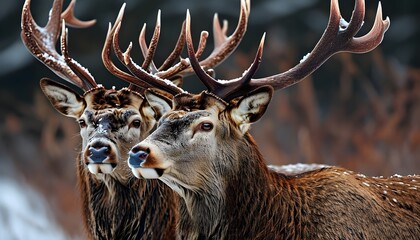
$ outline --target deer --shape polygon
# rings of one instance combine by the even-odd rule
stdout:
[[[170,105],[171,109],[160,118],[156,130],[130,150],[128,162],[134,174],[149,179],[159,179],[175,191],[181,198],[179,206],[180,218],[178,233],[181,239],[417,239],[420,235],[420,175],[382,177],[369,177],[334,165],[287,175],[268,167],[249,131],[251,125],[263,116],[275,90],[283,89],[300,81],[317,69],[331,56],[340,52],[363,53],[371,51],[381,43],[390,24],[389,17],[383,20],[381,4],[379,4],[373,26],[369,33],[360,37],[354,37],[361,27],[364,19],[365,6],[363,0],[357,0],[349,23],[342,19],[337,0],[331,0],[329,21],[326,30],[310,54],[294,67],[285,72],[262,78],[252,78],[261,62],[265,33],[262,38],[255,59],[241,77],[227,81],[219,80],[207,73],[196,58],[191,36],[189,11],[186,18],[187,45],[188,55],[197,76],[208,89],[198,94],[187,93],[181,88],[173,88],[174,97]],[[150,78],[144,80],[157,87],[162,84]],[[156,96],[155,101],[166,102]],[[146,91],[146,96],[155,94]]]
[[[167,105],[158,105],[144,97],[145,88],[153,92],[153,86],[140,80],[144,75],[163,81],[169,86],[182,83],[183,77],[194,72],[187,58],[175,63],[180,56],[185,44],[185,22],[174,49],[161,66],[157,67],[153,60],[160,34],[160,12],[159,10],[154,33],[148,45],[145,39],[146,24],[142,28],[139,38],[139,45],[144,58],[142,65],[144,71],[131,71],[130,66],[124,65],[123,53],[118,51],[118,35],[121,27],[125,4],[121,8],[114,25],[110,23],[101,55],[105,68],[117,78],[129,83],[128,87],[117,90],[113,87],[107,88],[97,82],[87,69],[83,67],[68,54],[68,30],[65,25],[76,27],[90,27],[95,21],[81,21],[74,16],[75,0],[71,2],[65,11],[61,12],[63,7],[63,0],[54,0],[49,19],[45,27],[40,27],[33,18],[30,9],[31,0],[25,0],[22,12],[22,30],[21,35],[23,42],[32,55],[62,79],[84,92],[82,95],[68,86],[56,81],[44,78],[40,82],[41,89],[52,105],[58,112],[77,121],[80,127],[81,149],[76,160],[76,173],[82,204],[83,221],[88,239],[175,239],[178,216],[178,197],[169,187],[157,180],[147,181],[134,177],[125,160],[131,146],[143,139],[153,130],[158,119],[168,109],[162,109]],[[214,18],[214,48],[210,55],[200,63],[210,69],[222,62],[236,48],[245,32],[249,14],[249,1],[241,1],[240,14],[237,29],[227,37],[227,21],[221,24],[216,14]],[[112,51],[128,70],[123,72],[111,59]],[[171,96],[163,89],[154,89],[160,98],[169,101]],[[201,53],[197,53],[198,58],[204,50],[208,35],[202,34]],[[57,40],[60,39],[61,55],[56,49]]]

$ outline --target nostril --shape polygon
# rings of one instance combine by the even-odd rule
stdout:
[[[89,149],[90,156],[89,156],[92,161],[96,163],[100,163],[108,157],[110,151],[109,147],[105,146],[99,147],[101,148],[96,148],[91,146]]]
[[[130,155],[132,153],[136,153],[140,151],[140,147],[138,146],[134,146],[130,151]]]
[[[145,158],[147,158],[149,154],[147,152],[143,151],[133,152],[131,150],[130,154],[129,152],[130,158],[137,158],[143,161],[147,159]]]
[[[134,167],[139,167],[147,158],[149,154],[147,152],[140,150],[139,150],[136,152],[130,151],[129,156],[129,163]]]
[[[146,160],[147,156],[148,158],[148,153],[144,152],[145,151],[140,151],[139,154],[139,158],[143,160]]]
[[[90,147],[89,150],[92,155],[99,154],[105,154],[109,152],[109,148],[106,146],[99,148]]]
[[[144,147],[137,145],[133,147],[132,147],[130,151],[130,152],[135,153],[137,153],[141,151],[144,152],[146,152],[146,154],[150,154],[150,148],[148,148],[144,149]]]

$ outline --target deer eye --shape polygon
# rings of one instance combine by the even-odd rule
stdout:
[[[212,130],[213,128],[213,124],[209,122],[204,122],[200,124],[200,130],[205,131],[207,132]]]
[[[140,128],[141,124],[141,121],[139,119],[133,120],[129,127]]]
[[[87,125],[85,121],[86,120],[80,119],[78,121],[80,128],[84,128],[88,126]]]

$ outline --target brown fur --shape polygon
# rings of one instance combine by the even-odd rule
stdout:
[[[78,160],[77,172],[83,207],[83,218],[89,239],[174,239],[176,235],[177,208],[176,197],[173,192],[168,187],[156,180],[148,181],[130,177],[126,184],[110,176],[104,175],[104,180],[99,180],[87,171],[85,164]]]
[[[381,178],[366,177],[341,168],[331,167],[304,173],[294,176],[288,176],[268,170],[251,137],[247,136],[245,141],[246,149],[241,148],[245,154],[241,154],[238,169],[224,179],[228,182],[226,202],[225,206],[227,227],[227,239],[241,239],[245,238],[256,239],[416,239],[420,234],[420,176]]]
[[[185,94],[174,99],[176,108],[164,116],[160,121],[160,125],[150,136],[134,147],[149,150],[153,161],[144,161],[145,167],[164,169],[163,175],[159,178],[177,192],[181,196],[179,234],[183,239],[367,239],[417,239],[420,235],[420,176],[369,177],[336,167],[327,167],[294,175],[285,175],[267,167],[254,141],[245,128],[240,128],[243,123],[235,121],[255,121],[265,110],[264,102],[270,94],[270,88],[259,92],[267,91],[266,95],[251,96],[251,101],[235,100],[227,104],[210,94],[204,93],[194,96]],[[214,128],[209,131],[196,132],[197,126],[204,122],[213,122]],[[232,116],[233,112],[244,113],[248,106],[253,116],[244,117]],[[247,103],[238,111],[238,105],[242,102]]]

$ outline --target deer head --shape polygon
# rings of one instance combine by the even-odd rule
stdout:
[[[72,89],[51,80],[45,78],[40,81],[41,88],[54,107],[61,113],[66,116],[74,118],[79,122],[81,135],[83,140],[81,160],[87,167],[91,173],[111,173],[119,165],[123,166],[120,159],[124,158],[126,154],[124,150],[130,148],[130,142],[144,138],[154,125],[158,114],[137,91],[134,91],[135,85],[119,90],[107,89],[97,83],[89,72],[69,56],[67,42],[67,30],[64,24],[68,23],[76,26],[85,27],[92,25],[95,21],[83,22],[75,18],[73,14],[75,1],[70,4],[67,10],[61,13],[63,3],[62,0],[56,0],[52,8],[50,17],[46,26],[41,29],[35,22],[30,11],[31,0],[27,0],[24,5],[22,15],[22,39],[26,46],[34,56],[59,76],[84,91],[82,96]],[[61,31],[61,54],[55,50],[55,45]],[[140,83],[138,85],[147,86]],[[127,175],[118,173],[123,176]]]

